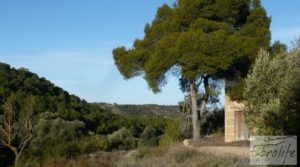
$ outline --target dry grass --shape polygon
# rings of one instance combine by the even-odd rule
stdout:
[[[244,147],[248,147],[250,146],[250,142],[248,140],[240,141],[229,142],[225,142],[224,135],[218,135],[220,136],[216,136],[204,137],[200,139],[202,140],[189,140],[189,145],[191,145],[193,147],[210,146],[228,146],[239,147],[243,146]]]
[[[117,167],[199,167],[203,166],[206,167],[213,166],[211,167],[233,166],[239,167],[244,166],[249,166],[249,159],[242,159],[230,156],[217,157],[213,155],[186,148],[179,146],[171,146],[173,147],[161,148],[151,148],[140,150],[136,153],[135,158],[128,159],[123,161],[119,161],[114,165]]]
[[[34,162],[21,165],[23,167],[35,167],[39,166],[48,167],[203,167],[236,167],[249,166],[249,159],[245,158],[239,158],[235,156],[221,155],[218,156],[208,153],[190,149],[177,145],[167,147],[147,148],[140,148],[139,150],[128,152],[115,152],[109,153],[101,152],[97,153],[87,156],[83,156],[73,160],[48,160],[43,162],[43,164],[39,164]]]

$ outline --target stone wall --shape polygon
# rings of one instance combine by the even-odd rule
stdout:
[[[243,111],[244,107],[244,105],[245,104],[234,101],[232,101],[226,94],[225,97],[225,142],[230,142],[239,140],[236,137],[236,127],[235,112],[238,112]]]

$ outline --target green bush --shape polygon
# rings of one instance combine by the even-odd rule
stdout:
[[[170,145],[170,144],[178,142],[182,140],[183,139],[183,135],[181,133],[179,129],[180,129],[180,126],[179,121],[175,121],[171,120],[173,121],[169,121],[166,126],[164,131],[164,135],[162,139],[159,141],[159,145],[161,146]]]
[[[141,135],[139,141],[139,146],[157,146],[159,141],[159,136],[157,134],[157,130],[150,125],[149,125],[147,126],[146,126]]]
[[[244,79],[243,79],[236,81],[236,84],[227,90],[227,92],[229,96],[232,100],[240,101],[244,99],[243,92],[245,87],[245,83],[246,84]]]
[[[299,121],[300,119],[300,60],[300,43],[296,43],[299,45],[295,49],[287,53],[281,53],[272,58],[267,51],[261,51],[254,66],[251,74],[249,74],[246,80],[246,87],[245,91],[246,107],[245,112],[247,121],[250,128],[258,135],[298,135],[300,131]]]
[[[30,156],[29,155],[41,158],[50,156],[53,157],[62,157],[60,156],[68,157],[72,157],[76,154],[81,152],[80,146],[78,143],[79,139],[83,136],[82,131],[84,128],[84,123],[80,121],[67,121],[60,118],[50,113],[45,113],[43,117],[39,122],[36,128],[36,133],[29,146],[29,149],[26,155]]]
[[[107,137],[103,136],[95,135],[96,136],[91,136],[83,138],[81,141],[81,148],[84,153],[90,153],[102,150],[108,150],[109,148],[109,143]]]
[[[115,149],[123,150],[127,150],[131,149],[136,148],[138,140],[134,137],[133,136],[131,132],[127,129],[126,128],[122,128],[120,129],[109,135],[108,134],[108,139],[110,148]]]

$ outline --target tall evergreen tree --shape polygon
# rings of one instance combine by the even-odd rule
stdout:
[[[185,81],[186,91],[191,95],[193,131],[193,139],[200,138],[200,116],[206,109],[206,105],[211,91],[210,82],[214,80],[230,76],[236,73],[245,73],[247,70],[251,61],[261,47],[269,47],[270,35],[269,29],[270,19],[261,5],[259,0],[178,0],[172,7],[165,4],[159,8],[154,20],[151,24],[147,23],[144,30],[145,34],[144,38],[135,40],[132,48],[119,47],[113,50],[113,54],[115,62],[121,74],[127,79],[137,76],[143,75],[149,86],[155,93],[159,92],[161,87],[167,83],[167,78],[169,74],[175,74]],[[200,114],[198,113],[197,98],[199,86],[204,86]]]

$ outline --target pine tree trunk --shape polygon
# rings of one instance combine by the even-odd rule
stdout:
[[[193,139],[199,139],[200,137],[200,121],[198,112],[197,99],[197,88],[195,83],[192,83],[190,87],[191,100],[192,118],[193,134]]]

